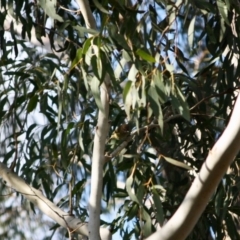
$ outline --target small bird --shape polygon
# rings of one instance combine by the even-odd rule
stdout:
[[[112,139],[121,140],[125,138],[129,135],[130,131],[129,126],[128,124],[122,124],[114,131],[109,139],[110,140]]]

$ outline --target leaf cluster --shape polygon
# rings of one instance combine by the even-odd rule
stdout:
[[[97,112],[103,110],[99,88],[107,74],[111,78],[111,91],[109,120],[110,126],[109,138],[123,123],[128,125],[127,137],[106,141],[106,156],[110,156],[113,151],[128,139],[128,143],[112,158],[108,159],[104,167],[103,213],[112,213],[114,206],[118,208],[118,214],[111,223],[104,223],[111,226],[113,232],[120,231],[121,239],[140,238],[147,237],[170,218],[182,201],[195,175],[199,170],[210,149],[226,126],[235,99],[234,91],[238,86],[239,67],[232,64],[233,57],[238,54],[239,38],[231,29],[232,22],[239,29],[239,11],[234,1],[160,1],[138,2],[133,6],[125,5],[125,1],[93,1],[92,9],[97,20],[98,30],[85,29],[81,15],[75,13],[70,1],[41,1],[29,4],[21,1],[2,1],[2,5],[12,17],[22,23],[21,37],[14,30],[14,22],[10,26],[11,40],[4,39],[7,30],[0,30],[2,57],[0,63],[1,70],[0,87],[0,117],[2,142],[1,147],[1,159],[22,176],[35,187],[42,189],[48,198],[54,201],[58,199],[58,205],[68,210],[83,220],[88,218],[86,209],[88,182],[91,170],[91,159]],[[227,234],[233,239],[238,236],[239,204],[238,189],[239,181],[238,158],[222,181],[198,223],[188,239],[213,239],[215,235],[222,240]],[[40,53],[26,42],[25,37],[32,38],[32,30],[35,30],[37,40],[44,45],[43,37],[47,36],[54,53]],[[2,26],[6,17],[6,13],[1,13],[0,22]],[[53,24],[48,28],[46,20],[53,20]],[[230,50],[224,56],[227,45]],[[88,33],[92,34],[92,38],[87,38]]]

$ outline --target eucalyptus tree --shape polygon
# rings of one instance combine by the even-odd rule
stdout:
[[[0,175],[2,179],[2,221],[1,228],[2,238],[11,238],[15,235],[23,240],[31,234],[45,237],[46,227],[50,229],[48,237],[58,237],[100,239],[141,239],[233,239],[239,239],[239,176],[238,157],[240,134],[240,100],[237,96],[239,87],[239,48],[239,4],[235,1],[183,1],[96,1],[79,0],[75,1],[26,1],[1,1],[1,67],[0,92],[1,152]],[[11,219],[18,213],[17,221]],[[19,221],[25,228],[20,228]]]

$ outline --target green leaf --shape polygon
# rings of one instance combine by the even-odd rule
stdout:
[[[37,127],[37,124],[33,123],[35,124],[31,124],[28,128],[26,134],[26,139],[28,140],[32,137],[30,135],[35,127]]]
[[[152,63],[155,63],[155,58],[151,56],[151,55],[147,53],[143,50],[142,49],[138,49],[136,52],[136,54],[142,58],[142,59]]]
[[[86,179],[83,179],[76,184],[75,185],[72,191],[72,195],[74,196],[75,194],[80,193],[82,192],[86,183]]]
[[[225,3],[221,0],[217,0],[217,6],[219,11],[225,22],[229,25],[230,25],[228,18],[228,8]]]
[[[10,28],[11,38],[12,36],[13,42],[14,48],[13,48],[15,53],[15,57],[19,56],[18,55],[18,51],[17,42],[15,35],[14,26],[13,25],[13,21],[11,21]]]
[[[231,214],[228,212],[227,211],[226,218],[223,220],[225,220],[227,228],[227,232],[229,236],[229,239],[237,239],[236,236],[239,236],[238,227],[238,225],[236,225],[236,217],[232,214]]]
[[[95,0],[93,0],[93,1],[95,5],[100,11],[104,13],[109,14],[108,10],[107,10],[103,7],[99,1]]]
[[[176,58],[176,60],[179,66],[183,71],[185,73],[188,75],[189,75],[189,74],[186,68],[182,62],[181,64],[181,60],[180,62],[179,58]]]
[[[4,161],[3,162],[5,163],[11,159],[13,158],[11,157],[13,157],[15,153],[15,149],[13,149],[9,151],[5,154],[4,155]]]
[[[130,51],[131,50],[126,40],[122,35],[118,34],[117,27],[114,25],[109,25],[108,27],[109,35],[111,40],[116,46],[124,49],[128,51]]]
[[[140,203],[142,203],[145,193],[145,189],[143,185],[141,183],[137,188],[136,186],[137,190],[136,195],[139,202]]]
[[[57,131],[59,132],[60,129],[61,117],[63,109],[63,103],[64,105],[63,100],[63,91],[62,93],[61,89],[59,85],[59,82],[57,82],[58,88],[58,107],[57,111],[58,109],[57,124]]]
[[[126,189],[129,196],[131,200],[139,204],[140,204],[140,203],[134,192],[134,189],[132,187],[133,181],[133,177],[131,176],[129,176],[126,181]]]
[[[125,191],[123,192],[118,192],[113,194],[113,197],[116,198],[127,198],[128,196],[128,195]]]
[[[133,60],[131,54],[127,51],[124,49],[122,51],[122,55],[123,59],[121,60],[126,60],[124,61],[129,62]]]
[[[100,78],[100,80],[101,84],[104,80],[105,79],[107,70],[109,70],[109,74],[114,75],[110,64],[109,63],[108,58],[106,56],[105,52],[101,51],[99,53],[98,62],[97,60],[98,66],[98,71]]]
[[[163,158],[169,163],[178,167],[179,167],[189,170],[194,170],[193,168],[184,163],[168,157],[162,155]]]
[[[195,24],[196,16],[194,16],[191,21],[188,29],[188,40],[190,48],[191,49],[193,48],[194,40]]]
[[[160,225],[161,226],[163,225],[164,221],[164,213],[162,203],[160,200],[160,197],[155,189],[152,189],[153,199],[154,204],[156,211],[156,218]]]
[[[143,236],[146,238],[147,237],[151,235],[152,231],[152,223],[150,214],[142,207],[141,206],[140,210],[142,217],[145,223],[144,224],[142,227]]]
[[[163,77],[161,72],[160,71],[156,71],[155,75],[154,75],[153,79],[157,93],[161,103],[165,103],[167,99],[167,96],[164,83],[163,81]]]
[[[97,77],[94,76],[94,77],[90,79],[89,83],[91,90],[92,93],[96,103],[99,109],[103,112],[104,112],[104,111],[100,97],[100,82],[97,78]]]
[[[72,63],[69,70],[70,71],[74,68],[75,68],[76,65],[81,61],[83,53],[83,49],[81,48],[77,50],[76,55],[76,56],[72,62]]]
[[[126,65],[128,61],[126,59],[122,58],[117,66],[114,71],[115,78],[118,79],[119,79],[123,71],[124,66]]]
[[[175,90],[171,97],[172,97],[172,103],[174,107],[179,113],[180,114],[188,121],[190,121],[190,114],[189,107],[184,97],[179,88],[175,85]]]
[[[196,1],[193,3],[197,6],[196,7],[202,10],[203,14],[207,14],[205,13],[210,12],[214,13],[215,11],[215,5],[210,2],[204,1]]]
[[[163,129],[163,116],[161,106],[159,102],[159,97],[157,93],[156,88],[152,80],[150,87],[148,91],[148,96],[150,104],[151,109],[152,107],[153,112],[158,119],[158,123],[162,132]]]
[[[128,95],[132,85],[132,81],[127,81],[127,82],[123,90],[123,100],[125,103],[126,99],[127,95]]]
[[[84,38],[86,33],[93,35],[98,35],[99,33],[99,31],[93,29],[89,29],[84,27],[82,27],[78,25],[77,26],[73,26],[74,29],[77,30],[80,35],[80,37],[83,37]]]
[[[29,113],[33,111],[36,107],[38,102],[38,95],[34,95],[29,101],[28,105],[27,106],[27,113]]]
[[[91,65],[95,76],[100,80],[100,77],[98,69],[98,60],[96,55],[93,55],[91,58]]]
[[[139,101],[139,105],[141,108],[145,108],[146,107],[147,99],[146,89],[145,84],[146,86],[146,81],[145,76],[142,76],[142,80],[141,91],[141,97]]]
[[[70,122],[67,127],[66,130],[66,131],[68,135],[73,127],[74,127],[75,123],[74,122]]]
[[[135,83],[137,72],[138,74],[138,69],[137,69],[135,64],[132,64],[132,65],[129,71],[128,75],[128,79],[134,81]]]
[[[39,2],[40,6],[41,6],[48,16],[54,19],[60,21],[58,22],[63,22],[63,18],[57,14],[56,13],[57,1],[55,0],[47,1],[49,0],[39,0]]]
[[[128,221],[134,218],[136,218],[137,214],[138,216],[139,209],[139,205],[137,203],[133,202],[129,208],[128,215],[127,214]]]
[[[128,94],[126,94],[124,102],[124,106],[125,110],[128,120],[132,119],[131,118],[131,114],[132,100],[131,91],[131,87],[128,91]]]
[[[82,54],[86,54],[88,50],[91,45],[92,38],[89,38],[84,42],[82,50]]]

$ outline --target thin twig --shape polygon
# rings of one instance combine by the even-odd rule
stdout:
[[[238,87],[231,89],[230,88],[226,90],[216,94],[211,95],[202,99],[192,107],[191,106],[190,111],[197,107],[198,106],[203,102],[214,97],[216,97],[220,96],[224,94],[229,94],[227,93],[231,94],[238,89],[240,88]]]

